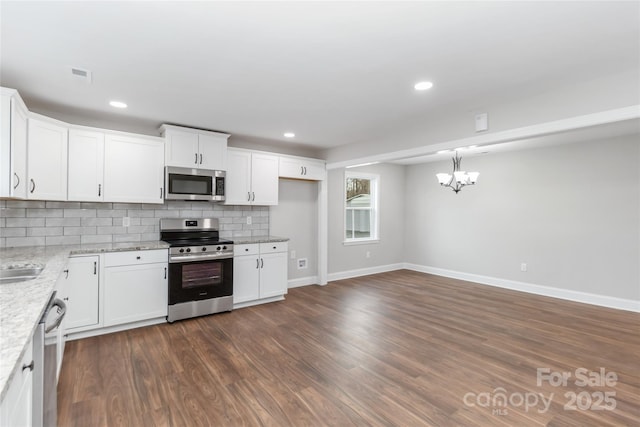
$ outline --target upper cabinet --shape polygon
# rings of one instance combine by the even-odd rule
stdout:
[[[73,201],[104,201],[104,145],[105,137],[104,133],[91,130],[75,129],[69,129],[68,154],[68,200]]]
[[[41,200],[67,200],[67,146],[68,128],[64,123],[48,119],[42,116],[36,118],[28,118],[27,168],[28,178],[27,198]]]
[[[278,205],[278,156],[246,150],[229,148],[227,154],[226,197],[225,205]]]
[[[104,148],[104,201],[113,202],[164,203],[164,145],[162,139],[154,137],[146,137],[127,134],[106,133]]]
[[[222,133],[194,129],[168,125],[163,125],[160,129],[165,139],[165,157],[167,166],[216,170],[227,170],[227,141],[230,135]]]
[[[307,180],[320,181],[326,179],[326,171],[325,162],[320,160],[311,159],[289,156],[280,156],[279,161],[279,176],[282,178],[286,178]]]
[[[0,197],[25,199],[27,195],[27,175],[26,171],[27,161],[27,131],[28,127],[27,110],[16,90],[1,88],[0,107]]]

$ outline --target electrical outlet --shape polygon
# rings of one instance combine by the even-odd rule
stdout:
[[[122,220],[122,226],[125,227],[129,227],[130,225],[130,217],[123,217]]]
[[[527,264],[525,263],[521,263],[520,268],[522,272],[526,272],[527,270]]]
[[[296,252],[295,250],[291,250],[290,253],[290,258],[292,259],[296,259]]]
[[[247,225],[251,225],[252,223],[252,218],[251,216],[247,216],[246,219],[246,223]]]
[[[370,251],[367,251],[366,254],[366,258],[370,258],[371,256],[371,255]]]
[[[297,260],[297,268],[300,269],[306,269],[307,267],[307,258],[301,258]]]

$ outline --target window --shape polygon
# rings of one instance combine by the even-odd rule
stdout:
[[[345,176],[345,243],[378,240],[378,185],[379,177],[376,175],[365,174],[346,171]]]

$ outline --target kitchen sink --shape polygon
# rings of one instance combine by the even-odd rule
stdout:
[[[31,264],[29,265],[11,266],[1,269],[0,270],[0,284],[12,283],[34,279],[41,273],[44,267],[43,265],[35,265]]]

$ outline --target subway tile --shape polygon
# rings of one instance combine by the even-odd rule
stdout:
[[[79,209],[81,204],[80,202],[74,202],[54,201],[47,201],[46,204],[46,208],[51,209],[49,208],[68,209]]]
[[[225,210],[224,213],[224,217],[238,217],[242,216],[242,212],[238,210],[239,211],[231,210]]]
[[[127,232],[130,233],[151,233],[155,232],[154,226],[129,226]]]
[[[24,208],[4,208],[0,209],[0,216],[7,218],[24,217],[26,216],[26,209]]]
[[[138,225],[147,225],[158,226],[159,224],[159,219],[157,218],[140,218],[140,224]]]
[[[6,200],[6,208],[46,208],[46,201],[37,201],[17,200]]]
[[[174,210],[158,210],[154,211],[154,216],[157,218],[179,218],[180,216],[180,211]]]
[[[4,218],[6,227],[41,227],[45,226],[45,218]]]
[[[0,200],[0,208],[2,208],[6,207],[6,201],[4,200]]]
[[[45,245],[45,236],[41,236],[37,237],[6,237],[6,247],[16,247],[37,246],[41,246]]]
[[[141,240],[141,239],[139,234],[117,234],[113,235],[113,243],[132,242],[137,242]]]
[[[166,210],[167,208],[168,207],[164,204],[142,204],[141,207],[144,210],[161,210],[159,209]]]
[[[183,218],[202,218],[202,211],[194,210],[181,210],[180,213],[180,217]]]
[[[1,248],[5,248],[6,246],[6,238],[0,237],[0,246]]]
[[[85,209],[107,210],[111,210],[112,208],[112,203],[108,202],[82,202],[80,208]]]
[[[107,226],[103,227],[97,227],[97,234],[101,235],[114,234],[127,234],[127,231],[128,232],[126,227],[116,226]]]
[[[46,218],[46,226],[80,226],[81,224],[81,219],[79,218]]]
[[[203,218],[218,218],[222,216],[222,212],[221,211],[207,210],[203,210],[202,214],[203,216]]]
[[[114,210],[96,210],[97,216],[98,217],[110,217],[114,218],[119,217],[123,217],[127,216],[127,211],[123,209],[116,209]]]
[[[241,231],[234,231],[232,237],[234,238],[247,237],[251,237],[251,235],[252,235],[250,230],[243,230]]]
[[[218,222],[220,226],[224,224],[229,224],[233,223],[234,219],[235,218],[229,217],[221,217],[223,218],[218,218]]]
[[[254,237],[260,237],[267,236],[269,235],[268,230],[252,230],[251,232],[251,236]]]
[[[26,214],[27,217],[39,217],[52,218],[54,217],[59,218],[63,217],[63,209],[53,209],[35,208],[28,208]]]
[[[233,232],[231,231],[225,231],[221,230],[219,234],[220,238],[225,239],[232,239],[233,237]]]
[[[84,226],[111,226],[113,221],[112,218],[104,218],[100,217],[102,218],[81,218],[81,225]]]
[[[89,235],[93,235],[97,234],[97,227],[83,226],[79,227],[64,227],[64,235],[82,235],[86,234]]]
[[[157,233],[142,233],[139,235],[141,241],[155,241],[159,240],[159,233],[155,232]]]
[[[268,223],[269,218],[268,217],[260,216],[253,216],[252,218],[252,222],[258,224]]]
[[[26,230],[28,229],[24,228],[20,228],[16,227],[17,228],[4,228],[0,229],[0,236],[5,237],[24,237],[27,235]]]
[[[192,204],[191,202],[183,201],[169,201],[167,205],[167,209],[172,210],[190,209],[192,208]]]
[[[154,215],[154,211],[152,210],[129,209],[127,212],[127,216],[132,217],[130,218],[139,217],[153,217]]]
[[[109,243],[113,242],[112,235],[83,235],[82,234],[80,243],[83,244],[104,243]]]
[[[59,236],[63,235],[63,227],[32,227],[27,230],[27,236]]]
[[[232,219],[232,223],[237,224],[245,224],[246,222],[246,218],[244,217],[234,217],[230,219]]]
[[[94,209],[65,209],[64,212],[64,217],[79,217],[83,218],[90,217],[96,217],[96,210]]]
[[[141,204],[133,203],[113,203],[113,209],[126,209],[124,210],[133,209],[139,209],[141,208]]]
[[[78,236],[46,236],[46,246],[53,245],[60,245],[81,244],[81,238],[78,234]]]
[[[0,217],[0,228],[4,228],[6,225],[6,218],[2,217]]]

